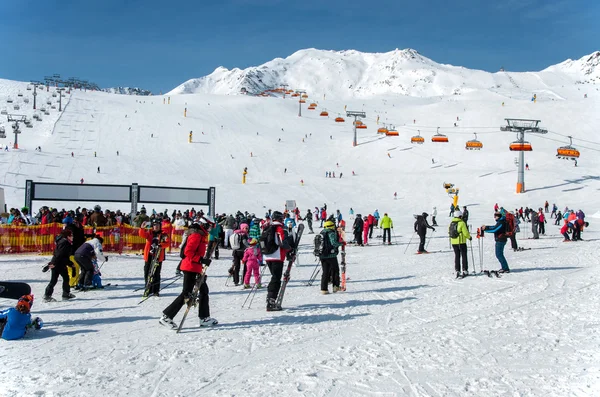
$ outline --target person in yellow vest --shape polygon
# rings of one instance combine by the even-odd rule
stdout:
[[[449,226],[449,235],[455,255],[455,264],[456,278],[463,278],[468,276],[468,257],[467,240],[473,240],[463,219],[463,213],[459,210],[454,210],[454,216]],[[462,274],[461,271],[461,256],[462,258]]]

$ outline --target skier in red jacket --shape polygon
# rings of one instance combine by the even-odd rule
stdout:
[[[191,296],[198,277],[206,271],[206,268],[210,265],[211,260],[205,257],[209,232],[214,224],[209,219],[203,218],[202,223],[195,223],[190,226],[190,233],[186,241],[184,252],[185,257],[182,261],[181,265],[181,269],[183,273],[183,286],[181,294],[163,311],[163,315],[159,323],[173,329],[177,329],[177,324],[173,320],[184,304],[186,300]],[[200,326],[210,326],[218,324],[217,320],[210,317],[209,298],[209,291],[205,278],[199,289],[198,298]]]

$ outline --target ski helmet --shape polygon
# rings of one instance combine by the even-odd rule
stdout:
[[[282,221],[284,217],[283,218],[283,214],[279,211],[274,211],[272,214],[272,220],[277,221]]]
[[[34,299],[33,295],[29,294],[28,295],[24,295],[20,297],[16,306],[16,309],[20,312],[24,314],[28,314],[30,311]]]
[[[460,210],[458,210],[454,211],[454,217],[458,217],[456,218],[462,217],[463,214],[462,213]]]
[[[331,221],[327,221],[323,224],[324,228],[325,228],[332,229],[330,228],[335,228],[335,223]]]
[[[94,207],[94,211],[99,212],[101,211],[101,206],[99,205],[95,205]]]
[[[162,223],[160,219],[159,218],[155,218],[151,221],[151,225],[153,226],[157,226],[161,227],[162,225]]]

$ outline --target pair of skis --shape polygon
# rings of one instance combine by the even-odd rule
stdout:
[[[297,250],[304,228],[304,224],[298,225],[296,234],[293,245],[292,250],[288,252],[287,256],[288,262],[287,267],[283,274],[283,278],[281,286],[273,307],[269,311],[282,311],[282,303],[288,283],[289,283],[291,272],[292,267],[296,259],[297,254]]]
[[[193,289],[190,295],[183,300],[187,306],[179,325],[177,329],[176,333],[179,333],[182,328],[184,323],[191,308],[197,306],[198,302],[199,291],[206,278],[206,271],[209,266],[205,265],[201,273],[197,275],[196,281]],[[210,259],[213,253],[217,246],[217,244],[212,245],[210,250],[207,250],[204,256],[204,259]]]
[[[154,285],[154,276],[157,270],[160,265],[159,259],[162,252],[162,248],[158,242],[155,247],[153,243],[153,250],[155,253],[153,256],[150,268],[150,273],[148,277],[148,280],[144,289],[143,298],[138,304],[145,302],[150,296],[150,291]]]

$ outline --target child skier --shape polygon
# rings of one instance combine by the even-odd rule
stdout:
[[[261,286],[260,272],[259,270],[260,266],[259,266],[262,261],[262,254],[256,238],[254,238],[249,241],[250,246],[244,252],[242,263],[246,266],[247,270],[244,277],[244,289],[250,288],[250,279],[253,274],[257,290]]]
[[[94,288],[103,289],[104,287],[102,284],[100,269],[99,269],[97,257],[92,260],[92,263],[94,267],[94,273],[92,279],[92,288]]]
[[[14,340],[22,338],[30,328],[41,329],[43,325],[42,320],[37,316],[32,322],[30,311],[34,299],[33,295],[24,295],[19,299],[15,308],[11,308],[4,311],[0,312],[0,334],[3,339],[8,340]]]

